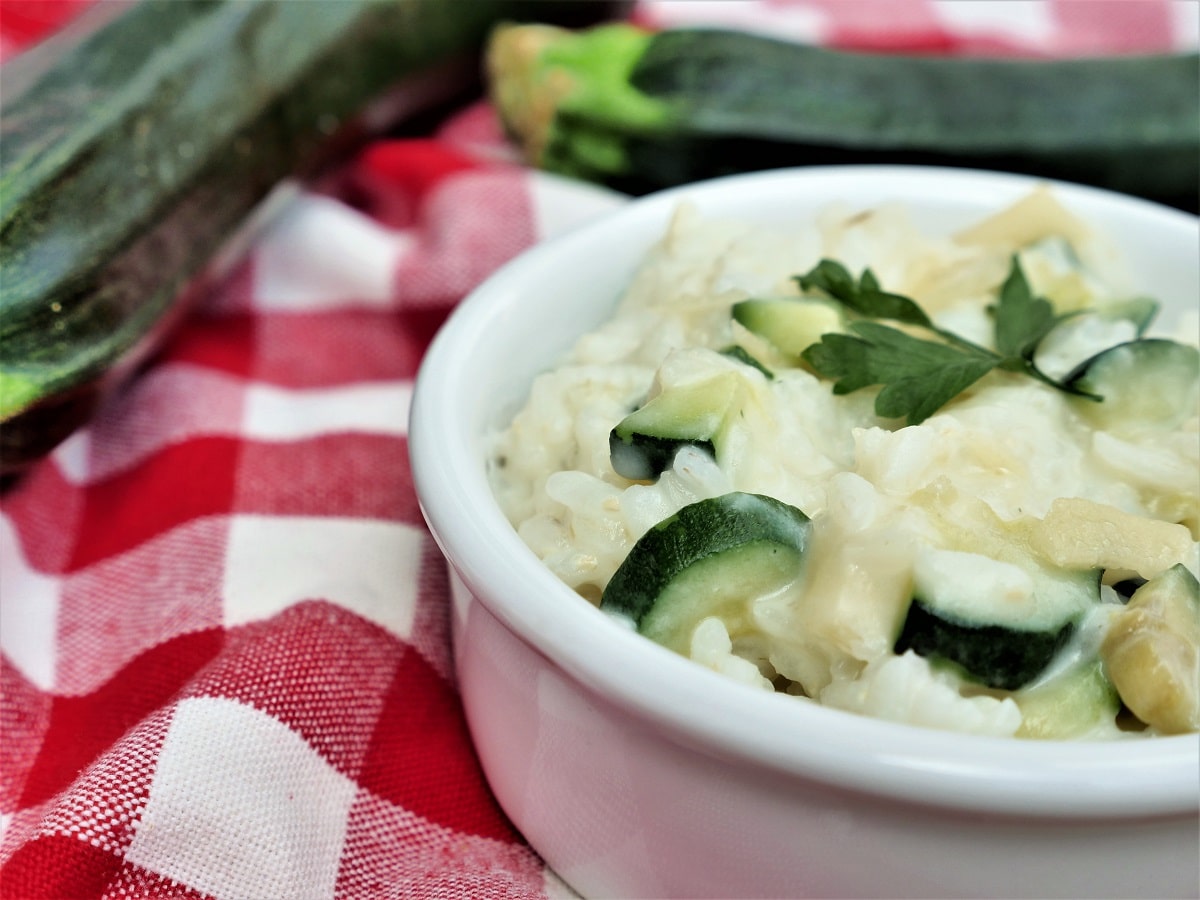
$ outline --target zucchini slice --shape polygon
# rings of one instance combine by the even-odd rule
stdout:
[[[842,305],[835,301],[813,298],[754,298],[734,303],[731,316],[743,327],[767,341],[794,365],[798,365],[804,350],[819,341],[824,334],[845,331],[845,320]]]
[[[1101,351],[1078,365],[1064,380],[1066,386],[1102,398],[1098,401],[1085,397],[1076,397],[1074,402],[1081,415],[1096,427],[1123,433],[1145,429],[1173,429],[1200,409],[1200,349],[1158,337],[1126,342]]]
[[[914,597],[894,650],[898,654],[910,649],[921,656],[953,665],[967,678],[1000,690],[1015,690],[1036,678],[1066,643],[1074,630],[1074,619],[1067,619],[1045,629],[1020,629],[983,622],[967,621],[945,614],[935,606]]]
[[[964,678],[1000,690],[1018,690],[1042,673],[1066,644],[1084,613],[1100,600],[1100,570],[1071,571],[1054,570],[1031,563],[1024,565],[994,560],[975,553],[929,549],[919,554],[914,572],[914,595],[893,651],[899,655],[907,650],[957,669]]]
[[[796,581],[803,572],[811,525],[808,516],[793,506],[764,495],[735,492],[690,504],[650,529],[636,543],[603,592],[599,608],[634,623],[640,633],[681,654],[688,656],[692,632],[702,620],[715,615],[723,620],[732,638],[748,623],[753,600],[776,593]]]
[[[611,430],[609,441],[611,463],[615,472],[628,479],[646,481],[655,479],[670,467],[678,451],[685,446],[695,446],[716,457],[724,428],[740,394],[740,377],[732,372],[693,384],[676,386],[663,390],[622,420]]]
[[[1099,658],[1091,658],[1041,684],[1016,692],[1013,696],[1022,714],[1022,723],[1017,736],[1041,739],[1075,739],[1100,731],[1114,728],[1121,706],[1120,698]]]
[[[1100,655],[1123,702],[1140,720],[1164,733],[1183,733],[1200,729],[1200,583],[1184,565],[1178,564],[1152,578],[1134,592],[1128,603],[1115,617],[1100,648]]]
[[[1141,340],[1159,312],[1159,302],[1147,297],[1131,297],[1120,301],[1078,308],[1062,316],[1037,345],[1035,360],[1038,369],[1053,379],[1062,380],[1078,374],[1082,363],[1094,357],[1100,348],[1107,349],[1132,341]],[[1068,392],[1077,394],[1081,388],[1066,387]],[[1094,403],[1096,395],[1086,390],[1089,399]],[[1046,298],[1057,304],[1057,298],[1047,294]]]
[[[1091,308],[1091,313],[1106,321],[1125,321],[1134,326],[1138,338],[1141,338],[1157,316],[1160,310],[1160,303],[1151,297],[1137,296]]]

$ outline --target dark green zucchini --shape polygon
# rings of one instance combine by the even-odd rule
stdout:
[[[803,572],[812,522],[801,510],[766,495],[735,492],[689,504],[652,528],[638,540],[603,592],[600,609],[633,623],[640,633],[685,656],[689,653],[692,633],[703,618],[720,617],[732,637],[749,625],[753,600],[773,593],[796,581]]]
[[[281,179],[306,177],[388,117],[445,102],[476,82],[479,50],[489,29],[501,20],[595,21],[603,7],[562,3],[420,0],[146,0],[115,12],[68,46],[53,41],[4,65],[0,147],[0,472],[12,473],[49,450],[89,416],[103,387],[133,365],[178,310],[180,291]]]
[[[1196,347],[1160,338],[1144,338],[1109,347],[1082,362],[1063,379],[1068,386],[1101,398],[1099,403],[1083,398],[1076,403],[1080,414],[1095,427],[1123,432],[1146,429],[1166,431],[1177,427],[1200,408],[1200,352]]]
[[[898,654],[910,651],[958,671],[966,679],[1003,690],[1017,690],[1039,676],[1066,645],[1083,616],[1100,602],[1100,572],[1096,570],[1070,571],[1044,566],[1025,559],[1003,562],[971,553],[937,551],[921,558],[914,576],[913,598],[893,650]]]
[[[921,656],[952,666],[966,678],[998,689],[1015,690],[1030,682],[1048,666],[1058,652],[1065,646],[1076,626],[1073,618],[1058,622],[1045,629],[1025,629],[987,623],[973,622],[943,615],[937,608],[915,598],[906,617],[903,629],[894,649],[897,654],[910,650]]]
[[[611,465],[616,473],[631,480],[655,480],[671,466],[679,450],[686,446],[696,447],[718,459],[722,440],[730,419],[737,411],[741,393],[740,376],[729,372],[694,384],[671,387],[662,391],[625,417],[610,431],[609,444]]]
[[[1200,56],[1194,53],[1054,60],[915,57],[835,51],[752,34],[711,29],[671,29],[652,34],[624,24],[573,32],[537,26],[504,28],[494,35],[488,49],[490,89],[503,121],[534,163],[551,170],[636,192],[730,173],[790,165],[876,162],[960,165],[1022,172],[1103,186],[1194,209],[1200,200]]]

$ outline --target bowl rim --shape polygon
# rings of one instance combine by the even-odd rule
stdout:
[[[851,165],[780,169],[730,176],[684,185],[641,197],[563,235],[542,242],[500,267],[461,302],[438,332],[422,360],[414,386],[408,432],[413,481],[423,516],[439,547],[471,594],[523,641],[577,681],[589,693],[668,733],[671,739],[717,757],[892,800],[996,814],[1053,817],[1193,816],[1200,803],[1200,734],[1110,741],[1037,741],[969,735],[880,720],[781,695],[755,691],[686,660],[628,630],[580,598],[536,557],[504,516],[488,485],[483,459],[471,451],[479,439],[463,416],[447,415],[463,392],[476,389],[459,360],[505,322],[509,308],[539,271],[612,235],[662,222],[681,199],[722,203],[729,195],[853,186],[858,192],[900,190],[907,198],[925,190],[953,205],[990,201],[997,206],[1039,185],[1049,185],[1067,204],[1128,217],[1137,225],[1200,234],[1200,220],[1191,214],[1130,196],[1051,179],[973,169],[918,166]],[[775,733],[771,743],[757,738],[768,723]],[[650,675],[658,690],[645,690]],[[614,652],[623,663],[611,665]]]

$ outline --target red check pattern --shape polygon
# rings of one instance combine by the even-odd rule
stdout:
[[[620,203],[534,174],[514,163],[485,102],[466,108],[424,139],[377,140],[326,186],[300,191],[133,383],[107,403],[96,420],[3,494],[0,522],[0,896],[17,900],[146,896],[210,898],[559,898],[573,895],[517,833],[492,798],[476,760],[458,700],[448,635],[446,567],[421,520],[409,471],[405,427],[414,376],[427,343],[457,301],[503,262],[547,235]],[[1136,51],[1195,44],[1195,3],[1135,2],[946,3],[929,0],[755,0],[737,5],[642,2],[633,15],[651,27],[717,19],[825,44],[885,50],[1051,54]],[[66,22],[81,3],[2,0],[0,59]]]

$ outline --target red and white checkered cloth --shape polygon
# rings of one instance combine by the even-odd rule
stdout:
[[[621,202],[532,173],[511,161],[487,104],[478,102],[423,139],[378,140],[344,168],[332,189],[302,191],[134,382],[102,409],[97,419],[3,494],[0,521],[0,897],[17,899],[149,896],[203,898],[555,898],[573,896],[513,828],[490,795],[472,750],[456,690],[447,629],[447,570],[419,515],[407,459],[406,420],[415,371],[430,337],[456,302],[498,265],[539,240]],[[929,0],[672,0],[638,5],[638,20],[657,26],[706,21],[760,28],[828,45],[893,50],[1067,54],[1151,50],[1196,45],[1200,4],[1185,2],[944,2]],[[1,0],[0,55],[10,55],[67,19],[75,4]]]

